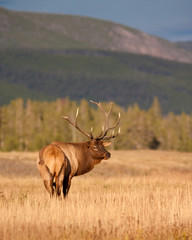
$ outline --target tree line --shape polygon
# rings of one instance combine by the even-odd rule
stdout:
[[[0,151],[34,151],[38,150],[43,146],[55,141],[72,142],[77,142],[86,141],[87,139],[65,120],[61,116],[67,115],[74,119],[75,117],[77,108],[79,107],[78,123],[80,127],[89,132],[93,125],[93,135],[97,136],[100,134],[104,120],[103,112],[94,105],[83,99],[78,103],[65,98],[51,102],[43,101],[45,102],[28,100],[25,102],[21,99],[14,100],[8,105],[0,107]],[[121,133],[117,138],[112,141],[112,149],[158,149],[169,150],[192,151],[192,116],[188,114],[175,115],[173,112],[163,116],[161,111],[161,107],[157,98],[155,98],[149,110],[143,110],[136,104],[130,106],[126,109],[114,104],[110,120],[111,125],[117,120],[119,111],[121,114],[121,122],[120,120]],[[101,103],[106,110],[110,107],[110,103]]]

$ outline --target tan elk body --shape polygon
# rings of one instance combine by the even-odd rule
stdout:
[[[82,143],[70,143],[54,142],[42,148],[39,153],[39,157],[37,162],[37,166],[42,178],[44,182],[45,187],[52,197],[55,191],[57,196],[61,196],[61,189],[63,189],[63,194],[65,198],[70,188],[71,183],[71,179],[75,176],[81,175],[86,173],[92,170],[94,166],[100,163],[104,159],[106,160],[110,158],[111,154],[104,148],[110,145],[110,142],[104,142],[105,140],[109,140],[117,136],[118,134],[114,135],[114,130],[109,137],[107,134],[110,130],[116,129],[115,128],[118,124],[120,120],[120,113],[118,119],[116,123],[111,127],[109,127],[109,116],[112,109],[112,103],[108,112],[105,112],[99,103],[91,101],[93,103],[97,105],[104,113],[106,118],[105,127],[100,135],[100,136],[94,138],[92,135],[92,128],[90,133],[87,133],[78,127],[77,123],[78,109],[76,116],[75,121],[73,121],[67,116],[63,117],[65,119],[82,133],[88,137],[89,141]]]

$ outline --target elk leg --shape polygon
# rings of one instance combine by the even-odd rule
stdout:
[[[71,177],[67,177],[69,178],[65,178],[63,182],[63,191],[64,199],[66,197],[69,191],[71,184]]]
[[[64,164],[63,164],[58,174],[55,179],[56,187],[56,196],[60,196],[61,194],[61,190],[63,183],[65,169],[64,168]]]
[[[46,189],[50,194],[51,198],[52,197],[54,193],[53,184],[53,180],[44,180],[44,185]]]
[[[56,196],[60,196],[61,195],[62,181],[59,181],[57,178],[56,181]]]
[[[61,189],[63,185],[63,178],[57,177],[56,180],[56,196],[60,196],[61,194]]]
[[[52,197],[54,193],[53,184],[53,177],[48,167],[44,164],[43,165],[38,163],[38,169],[43,179],[44,185],[46,189],[50,194]]]

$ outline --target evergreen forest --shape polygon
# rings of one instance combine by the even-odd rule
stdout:
[[[101,132],[102,126],[104,122],[103,112],[93,104],[84,99],[79,102],[72,101],[67,98],[50,102],[44,101],[44,102],[32,100],[22,101],[24,100],[19,98],[10,102],[11,103],[0,107],[0,151],[37,151],[43,146],[55,141],[70,142],[78,142],[87,141],[86,137],[80,133],[61,116],[68,115],[74,120],[77,108],[79,108],[78,125],[88,133],[93,125],[93,136],[98,136]],[[117,120],[119,111],[121,114],[121,119],[120,123],[121,133],[117,138],[112,140],[111,149],[158,149],[167,150],[192,151],[192,115],[184,113],[177,115],[171,112],[165,115],[162,114],[160,103],[155,97],[150,108],[146,110],[141,109],[138,104],[131,105],[126,108],[123,108],[114,103],[110,119],[111,126]],[[110,102],[103,102],[102,105],[105,110],[109,110]]]
[[[41,101],[54,101],[58,98],[63,98],[68,97],[72,100],[79,101],[84,98],[87,100],[93,98],[98,101],[113,101],[125,108],[137,102],[142,109],[149,109],[154,97],[157,96],[162,105],[163,115],[172,111],[177,114],[184,112],[191,113],[192,89],[192,65],[145,56],[120,52],[80,50],[52,51],[9,50],[0,50],[0,106],[11,103],[10,101],[17,98],[21,98],[25,100],[30,99]]]

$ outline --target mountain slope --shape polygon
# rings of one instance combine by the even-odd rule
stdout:
[[[181,42],[177,42],[176,44],[178,44],[176,45],[188,51],[192,51],[192,41],[185,41]]]
[[[79,101],[83,98],[92,99],[99,101],[114,101],[124,107],[137,102],[141,108],[149,108],[155,96],[159,98],[164,113],[171,111],[177,113],[186,112],[191,113],[192,91],[192,67],[191,60],[192,52],[186,51],[175,44],[158,38],[153,37],[133,29],[115,23],[83,17],[9,11],[0,7],[0,105],[6,104],[16,97],[20,97],[24,99],[53,100],[58,98],[69,97],[73,100]]]
[[[151,104],[156,95],[159,99],[164,113],[171,111],[177,113],[186,112],[190,113],[192,109],[191,107],[192,97],[192,65],[149,57],[132,54],[105,51],[85,50],[46,51],[8,50],[0,50],[1,57],[0,64],[0,86],[5,87],[0,92],[0,104],[9,103],[10,100],[16,97],[16,93],[22,94],[19,97],[43,100],[42,99],[48,100],[66,97],[70,97],[70,99],[79,101],[83,98],[92,99],[99,101],[113,101],[125,107],[136,102],[143,108],[147,109]]]
[[[168,41],[148,35],[144,33],[122,25],[106,21],[83,17],[64,15],[34,13],[10,11],[0,7],[0,49],[11,48],[44,49],[61,49],[59,50],[68,49],[94,49],[119,51],[152,56],[176,61],[192,63],[192,53],[187,51]]]

